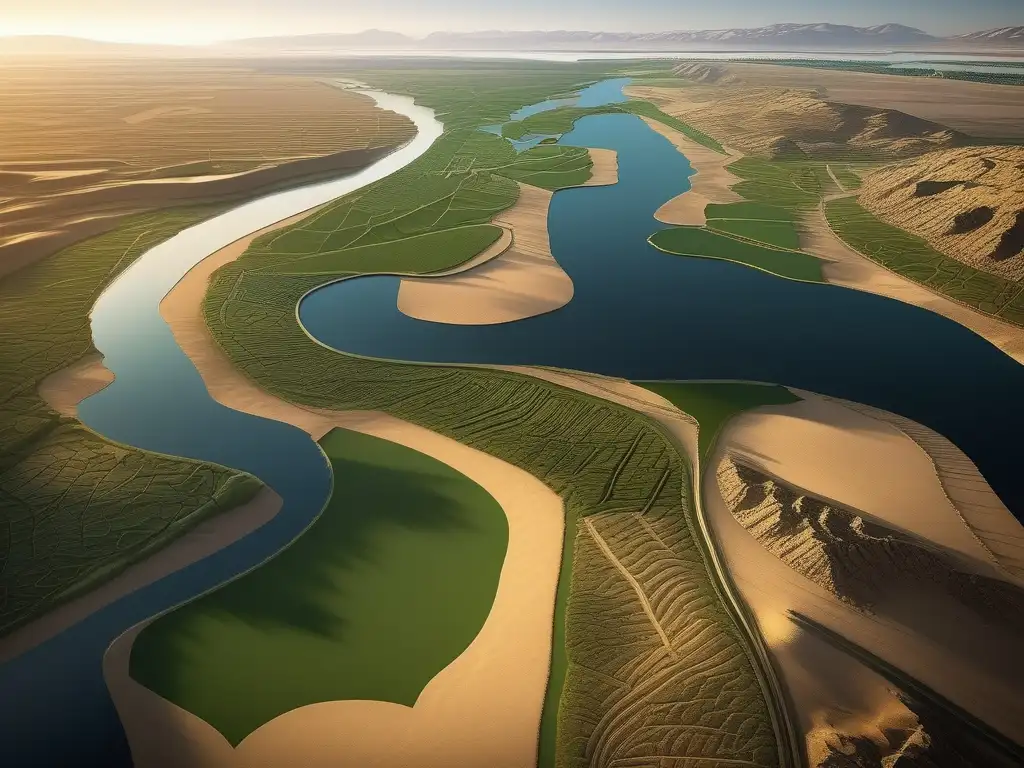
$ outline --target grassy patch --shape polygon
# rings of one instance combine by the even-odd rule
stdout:
[[[360,699],[392,702],[411,707],[426,684],[470,644],[490,612],[509,537],[504,510],[485,490],[444,463],[399,444],[347,430],[334,430],[321,441],[335,476],[334,492],[326,509],[306,533],[274,559],[213,594],[180,609],[141,633],[132,650],[131,675],[152,690],[178,703],[213,725],[235,745],[260,725],[292,709],[322,701]],[[261,682],[252,695],[238,696],[247,677],[257,671]]]
[[[650,242],[659,249],[675,255],[725,260],[756,268],[781,277],[810,282],[824,282],[821,271],[821,261],[813,256],[797,251],[781,250],[770,248],[698,227],[679,227],[659,231],[650,237]],[[758,233],[763,233],[763,229],[757,229]]]
[[[731,187],[749,201],[792,209],[808,209],[817,205],[822,195],[821,173],[823,168],[822,164],[799,161],[773,161],[751,157],[745,157],[729,165],[729,171],[744,180]]]
[[[792,212],[780,207],[754,203],[736,203],[725,205],[713,204],[706,206],[707,228],[728,235],[762,243],[771,247],[796,251],[800,249],[800,240]]]
[[[783,405],[797,402],[801,399],[782,386],[742,382],[641,382],[634,383],[668,400],[681,410],[695,418],[699,425],[699,450],[702,462],[706,460],[720,431],[731,418],[747,410],[766,405]]]
[[[825,212],[830,225],[837,235],[855,249],[889,269],[967,305],[1015,324],[1024,326],[1024,285],[975,269],[937,251],[924,240],[884,222],[860,206],[853,196],[826,202]]]
[[[261,487],[254,479],[222,467],[147,453],[106,441],[80,424],[51,410],[36,392],[42,379],[93,352],[88,313],[103,287],[149,248],[215,212],[212,208],[195,208],[146,214],[129,218],[113,231],[69,247],[0,281],[0,563],[0,634],[113,577],[131,563],[162,546],[209,515],[247,500]]]

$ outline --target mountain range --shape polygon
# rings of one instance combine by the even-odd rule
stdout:
[[[374,30],[353,34],[324,34],[254,38],[232,41],[222,44],[231,48],[265,51],[365,50],[438,51],[494,50],[525,51],[583,50],[588,51],[615,50],[724,50],[735,49],[758,50],[867,50],[1000,47],[1024,48],[1024,26],[1002,28],[949,37],[936,37],[916,28],[895,24],[861,27],[824,23],[811,24],[775,24],[763,27],[691,31],[673,31],[640,33],[573,31],[517,31],[435,32],[423,38],[413,38],[398,33]]]

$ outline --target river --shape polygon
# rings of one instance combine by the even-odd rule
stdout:
[[[298,428],[228,409],[212,400],[194,367],[178,346],[159,312],[160,301],[193,265],[230,243],[268,225],[337,198],[397,171],[423,154],[444,129],[431,110],[414,104],[411,98],[363,90],[382,107],[409,116],[418,132],[411,142],[359,172],[328,182],[304,186],[260,198],[192,227],[145,253],[99,296],[91,315],[94,342],[116,377],[114,383],[79,406],[81,421],[106,437],[144,449],[219,463],[252,473],[273,488],[285,501],[275,519],[241,540],[210,557],[127,596],[0,667],[0,764],[19,768],[61,766],[113,768],[132,766],[128,746],[102,677],[101,658],[111,641],[131,626],[211,588],[265,560],[298,535],[318,515],[330,494],[332,478],[328,463],[316,443]]]

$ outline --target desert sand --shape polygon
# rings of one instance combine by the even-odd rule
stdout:
[[[802,249],[829,262],[823,266],[822,272],[829,283],[882,295],[933,311],[962,325],[978,334],[1019,362],[1024,363],[1024,329],[1007,323],[958,303],[887,269],[848,246],[832,231],[822,209],[818,208],[807,213],[802,219],[800,236]]]
[[[38,391],[41,398],[52,408],[63,416],[71,418],[77,417],[77,407],[79,403],[102,390],[114,381],[114,374],[102,364],[103,356],[97,353],[85,357],[73,364],[48,376],[39,384]]]
[[[581,186],[604,186],[617,184],[618,178],[618,165],[617,152],[611,149],[589,148],[588,150],[592,163],[591,178]]]
[[[552,256],[547,231],[548,210],[553,194],[549,191],[521,183],[517,204],[492,219],[510,235],[508,246],[497,256],[478,266],[464,265],[454,274],[444,277],[406,278],[401,281],[398,297],[398,309],[408,316],[427,321],[464,325],[483,325],[510,322],[552,311],[566,305],[573,297],[573,283]]]
[[[781,667],[812,751],[820,750],[831,726],[855,736],[858,727],[868,736],[891,707],[882,679],[859,665],[843,661],[827,644],[795,627],[786,612],[797,610],[880,656],[1014,739],[1024,737],[1024,704],[1018,696],[1024,673],[1018,661],[1019,638],[1003,628],[985,624],[965,606],[935,593],[902,594],[895,586],[890,600],[876,606],[874,616],[862,613],[796,572],[766,550],[732,516],[712,470],[703,477],[704,507],[739,591],[753,611]],[[759,409],[733,419],[721,435],[708,465],[716,468],[726,455],[737,456],[756,466],[770,465],[776,475],[795,484],[803,482],[846,505],[866,504],[889,526],[914,531],[967,562],[984,565],[982,541],[971,544],[971,530],[935,486],[941,486],[933,466],[913,456],[921,449],[887,423],[861,421],[861,414],[799,391],[811,401]],[[898,499],[913,500],[918,492],[922,496],[910,506],[899,506]],[[894,500],[886,500],[880,489],[893,492]]]
[[[682,133],[649,118],[642,118],[651,129],[668,139],[689,161],[695,172],[690,178],[690,189],[662,205],[654,215],[657,220],[667,224],[676,225],[702,226],[706,224],[705,207],[712,203],[729,203],[743,201],[742,197],[731,189],[731,185],[741,180],[728,171],[727,166],[738,159],[741,155],[734,153],[723,155],[694,141]]]
[[[509,544],[492,610],[471,646],[428,684],[412,708],[385,702],[361,701],[323,702],[296,709],[269,722],[243,740],[235,750],[208,724],[139,686],[128,677],[127,661],[133,633],[127,634],[112,646],[105,661],[105,676],[127,732],[136,766],[220,767],[225,766],[335,766],[340,756],[353,765],[418,766],[488,765],[515,768],[531,765],[535,758],[550,658],[555,593],[561,561],[564,515],[561,498],[533,476],[498,459],[423,428],[381,413],[367,412],[333,413],[331,426],[351,429],[402,444],[445,462],[485,488],[504,508],[509,521]]]
[[[0,640],[0,664],[20,655],[122,597],[206,557],[240,539],[272,519],[282,507],[282,499],[269,488],[264,488],[250,501],[205,521],[148,558],[131,566],[115,578],[82,596],[59,606],[36,620],[14,631]]]

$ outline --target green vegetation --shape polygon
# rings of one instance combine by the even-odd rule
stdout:
[[[509,131],[523,131],[523,135],[557,135],[567,133],[571,131],[575,122],[584,117],[603,114],[622,113],[617,106],[601,106],[588,108],[574,107],[563,107],[534,114],[522,121],[508,124],[503,128],[503,135],[509,136]],[[515,135],[511,138],[520,138]]]
[[[1024,327],[1024,285],[973,268],[935,250],[926,241],[903,230],[885,223],[863,208],[851,197],[835,199],[825,204],[825,213],[831,227],[837,235],[855,249],[887,268],[964,304]]]
[[[769,405],[784,405],[801,401],[798,397],[782,386],[749,382],[649,382],[639,381],[634,383],[664,398],[683,411],[697,419],[700,428],[698,438],[701,461],[707,459],[721,430],[734,416],[757,407]]]
[[[796,226],[795,217],[792,212],[780,207],[754,203],[736,203],[724,205],[713,204],[706,206],[707,227],[719,233],[757,242],[776,248],[797,251],[800,247],[800,239]]]
[[[0,564],[0,633],[6,632],[110,578],[212,514],[248,500],[261,488],[257,480],[221,467],[139,451],[100,438],[77,421],[54,412],[37,394],[38,385],[49,375],[93,353],[88,313],[102,289],[147,249],[215,212],[207,207],[135,215],[110,232],[74,245],[39,263],[16,272],[0,280]]]
[[[854,171],[849,165],[841,165],[831,164],[830,167],[834,175],[846,191],[853,191],[859,189],[863,183],[861,176]]]
[[[756,268],[781,277],[808,282],[824,282],[821,270],[821,261],[815,257],[801,252],[766,247],[748,240],[743,240],[699,227],[678,227],[658,231],[649,238],[650,243],[661,250],[674,255],[725,260]]]
[[[639,116],[652,119],[678,131],[704,146],[722,154],[726,154],[725,150],[718,141],[690,125],[676,118],[665,113],[652,103],[635,99],[626,102],[620,106],[623,110]]]
[[[795,210],[812,208],[818,205],[822,195],[822,177],[826,175],[823,164],[803,161],[773,160],[750,157],[745,157],[727,166],[730,172],[744,180],[732,186],[733,190],[748,200]]]
[[[424,686],[470,644],[489,615],[508,542],[508,527],[503,509],[485,490],[444,463],[399,444],[347,430],[334,430],[321,441],[335,476],[334,494],[323,513],[302,537],[267,564],[206,597],[178,609],[138,635],[131,657],[131,675],[144,685],[205,719],[235,745],[260,725],[294,708],[321,701],[362,699],[394,702],[412,707]],[[259,685],[245,685],[255,673]]]

